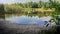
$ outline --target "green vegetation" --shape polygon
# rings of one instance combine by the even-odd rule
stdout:
[[[0,4],[0,14],[4,14],[4,5],[2,4]]]
[[[43,16],[51,16],[55,18],[57,18],[57,15],[60,15],[60,5],[59,1],[56,0],[52,1],[54,0],[49,0],[49,2],[45,2],[41,1],[37,2],[31,2],[33,1],[26,3],[21,3],[9,4],[3,4],[5,5],[1,4],[0,5],[0,11],[1,11],[0,15],[3,14],[18,14],[21,15],[19,14],[23,15],[21,14],[25,15],[34,16],[36,15],[40,17]]]
[[[40,17],[43,16],[52,16],[58,20],[58,23],[56,24],[60,25],[59,20],[60,22],[60,17],[59,19],[57,15],[60,15],[60,3],[56,0],[52,1],[54,0],[49,0],[49,2],[42,2],[44,1],[34,2],[22,3],[9,4],[3,4],[5,5],[1,4],[0,5],[0,18],[5,18],[5,14],[13,14],[16,15],[16,14],[19,15],[23,15],[21,14],[25,15],[34,16],[36,15]],[[41,33],[44,34],[55,34],[54,30],[53,32],[52,32],[48,30],[47,32],[45,29],[45,33]],[[60,27],[57,27],[57,31],[59,31],[60,29]],[[12,30],[15,34],[15,30],[12,29]],[[49,10],[47,11],[42,11],[44,10]],[[37,33],[40,34],[40,31]],[[51,8],[52,11],[50,11]],[[11,33],[10,30],[9,33]],[[54,11],[53,12],[53,10],[54,10]],[[10,16],[11,15],[9,15],[9,16]],[[42,32],[43,32],[43,31],[42,30]],[[24,34],[25,34],[25,33],[24,32]]]
[[[12,13],[13,12],[13,13],[26,13],[27,12],[28,13],[28,11],[30,11],[30,13],[37,11],[35,9],[29,10],[28,8],[32,9],[31,8],[44,8],[42,10],[54,9],[53,10],[55,10],[54,13],[56,12],[58,15],[60,12],[59,11],[60,11],[60,3],[58,1],[55,0],[53,1],[53,0],[49,0],[49,2],[43,2],[43,1],[39,1],[39,2],[28,2],[28,3],[15,3],[15,4],[11,4],[9,5],[9,4],[5,4],[4,7],[6,12],[10,13],[11,12]],[[44,12],[44,11],[39,11],[38,9],[37,12]],[[45,11],[46,13],[47,11]],[[26,8],[27,8],[27,9]],[[48,11],[49,12],[49,11]],[[52,12],[53,12],[53,11]]]

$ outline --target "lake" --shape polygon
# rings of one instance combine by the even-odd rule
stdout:
[[[5,20],[15,23],[22,24],[35,24],[44,25],[46,20],[47,21],[48,21],[53,17],[49,16],[44,16],[40,17],[36,16],[29,16],[23,15],[21,16],[14,16],[5,18]]]

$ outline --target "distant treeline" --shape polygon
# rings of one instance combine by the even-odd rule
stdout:
[[[20,13],[24,12],[24,13],[26,12],[22,9],[19,8],[37,8],[49,9],[47,8],[51,9],[54,8],[55,9],[55,13],[56,12],[60,12],[60,3],[56,0],[52,1],[54,0],[49,0],[49,2],[45,2],[41,1],[37,2],[31,2],[21,3],[9,4],[0,4],[0,10],[4,10],[6,12],[13,13],[11,12],[15,13],[19,12]],[[31,10],[27,9],[27,12]],[[33,9],[32,10],[33,13]],[[39,11],[39,10],[38,9],[38,11]],[[58,14],[59,13],[57,13],[57,14]]]

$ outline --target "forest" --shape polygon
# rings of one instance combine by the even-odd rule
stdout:
[[[42,8],[46,10],[46,9],[52,9],[55,10],[55,12],[58,12],[57,14],[59,14],[59,11],[60,11],[60,3],[57,1],[56,0],[53,1],[53,0],[49,0],[49,2],[43,2],[43,1],[39,1],[39,2],[32,2],[32,1],[27,3],[15,3],[15,4],[10,4],[10,5],[9,4],[6,4],[4,5],[5,11],[12,11],[15,12],[15,11],[17,12],[18,10],[19,12],[24,12],[23,10],[26,9],[27,10],[27,13],[29,9],[28,8]],[[31,9],[34,10],[34,9]],[[27,8],[27,9],[26,8]],[[33,12],[33,11],[32,11]]]
[[[45,2],[41,1],[37,2],[34,2],[30,1],[32,2],[21,3],[9,4],[0,4],[0,8],[2,9],[3,7],[8,9],[14,9],[17,8],[15,9],[22,8],[42,8],[43,7],[45,9],[51,8],[49,9],[55,8],[55,10],[59,12],[60,6],[60,5],[59,1],[54,0],[53,2],[53,0],[49,0],[49,2]],[[4,5],[5,6],[3,6],[3,5]]]

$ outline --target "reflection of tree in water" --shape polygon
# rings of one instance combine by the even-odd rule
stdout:
[[[5,15],[1,15],[0,13],[0,18],[1,18],[5,19]]]

